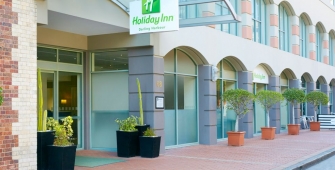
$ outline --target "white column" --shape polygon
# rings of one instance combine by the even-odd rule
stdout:
[[[299,17],[297,16],[291,16],[289,17],[290,19],[291,26],[292,32],[291,30],[292,34],[291,39],[290,39],[292,51],[293,54],[300,55],[300,44],[299,39],[300,35],[299,22]]]
[[[314,29],[316,29],[315,25],[310,25],[305,27],[307,28],[309,34],[308,39],[309,44],[308,47],[309,54],[308,55],[310,59],[315,60],[316,60],[316,34],[315,36],[316,30]]]
[[[241,17],[242,23],[241,21],[242,29],[242,37],[246,39],[252,40],[252,34],[253,36],[252,29],[253,22],[252,17],[252,5],[250,0],[242,0],[241,3]]]
[[[322,42],[322,54],[321,52],[322,56],[321,54],[322,58],[322,62],[326,64],[329,64],[329,37],[328,33],[322,33],[321,36],[323,41]]]
[[[278,9],[278,5],[274,4],[271,4],[267,5],[267,11],[269,11],[270,21],[269,33],[270,39],[270,46],[274,48],[279,48],[279,22]]]

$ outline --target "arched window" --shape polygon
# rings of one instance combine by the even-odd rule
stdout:
[[[252,1],[253,5],[253,9],[252,7],[253,13],[253,41],[263,44],[266,44],[266,30],[267,32],[266,26],[266,22],[265,24],[266,18],[266,9],[265,4],[263,0],[254,0]]]
[[[169,146],[185,144],[198,142],[198,125],[197,96],[197,65],[190,55],[186,52],[181,49],[172,49],[164,58],[164,65],[165,69],[164,78],[164,89],[165,107],[164,111],[165,121],[165,145]]]
[[[316,27],[316,57],[317,61],[322,61],[321,57],[322,49],[322,38],[320,33],[320,29],[319,31],[318,27]]]
[[[281,5],[279,5],[279,49],[289,52],[289,20],[287,12],[285,8]]]
[[[215,29],[217,29],[230,34],[234,35],[238,35],[237,27],[237,23],[232,23],[228,24],[219,24],[215,25]],[[228,8],[227,7],[224,2],[220,1],[222,2],[216,2],[215,9],[215,15],[228,15],[230,13]],[[238,6],[237,0],[230,0],[231,5],[233,6],[235,11],[237,11],[237,4]]]
[[[222,95],[228,90],[237,88],[237,78],[236,71],[229,61],[228,61],[224,59],[218,63],[217,67],[220,71],[216,82],[217,88],[217,107],[216,111],[217,115],[217,139],[226,138],[227,138],[227,132],[230,131],[234,131],[235,123],[236,119],[235,112],[232,110],[227,109],[227,105],[226,101],[222,100]]]
[[[329,34],[329,65],[334,66],[334,47],[335,49],[334,45],[334,41],[333,37]]]
[[[300,19],[300,37],[299,35],[300,41],[300,54],[301,56],[306,58],[307,56],[307,40],[306,25],[303,19],[301,17]]]

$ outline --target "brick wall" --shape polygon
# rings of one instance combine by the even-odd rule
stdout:
[[[0,109],[0,169],[36,169],[36,126],[37,122],[36,107],[36,67],[37,63],[36,58],[36,6],[34,0],[0,0],[0,77],[0,86],[3,87],[4,102]]]

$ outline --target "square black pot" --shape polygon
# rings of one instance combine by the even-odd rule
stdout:
[[[138,146],[139,141],[138,136],[138,132],[136,131],[129,132],[127,131],[116,131],[117,143],[117,153],[118,157],[132,157],[136,156],[136,153]]]
[[[143,136],[138,138],[140,138],[140,155],[141,157],[150,158],[154,158],[159,156],[160,149],[160,145],[161,137],[159,136],[151,137],[147,137]]]
[[[48,148],[48,169],[51,170],[74,170],[75,163],[76,151],[77,146],[76,145],[68,146],[59,146],[49,145]]]
[[[46,131],[42,132],[37,132],[37,169],[40,170],[47,170],[48,166],[47,167],[48,162],[47,158],[48,154],[48,150],[47,147],[48,145],[52,145],[54,141],[54,131]]]
[[[149,127],[150,129],[150,125],[138,125],[134,127],[138,130],[138,134],[139,138],[141,136],[143,136],[144,131],[146,131]],[[136,155],[139,156],[140,154],[140,145],[138,141],[138,147],[137,148]]]

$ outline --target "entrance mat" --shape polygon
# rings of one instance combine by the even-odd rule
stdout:
[[[116,163],[120,162],[124,162],[125,160],[113,158],[109,158],[93,157],[80,156],[76,156],[75,162],[75,166],[91,167],[95,167],[104,165]]]

